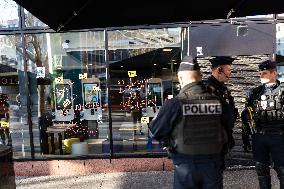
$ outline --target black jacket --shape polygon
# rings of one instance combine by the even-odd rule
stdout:
[[[222,106],[224,114],[224,118],[223,125],[227,133],[228,137],[228,146],[229,148],[233,148],[235,144],[235,142],[233,138],[233,132],[234,124],[238,116],[238,112],[237,108],[235,108],[234,98],[232,97],[231,93],[224,83],[220,82],[212,75],[208,77],[208,79],[204,82],[206,87],[209,92],[213,93],[219,97],[222,103]]]
[[[224,110],[226,114],[227,119],[225,127],[230,130],[232,130],[234,126],[235,120],[236,120],[238,115],[238,111],[235,107],[235,103],[230,91],[229,90],[225,85],[224,83],[218,81],[215,77],[211,75],[205,82],[206,87],[210,92],[215,94],[216,95],[220,98],[223,105]]]

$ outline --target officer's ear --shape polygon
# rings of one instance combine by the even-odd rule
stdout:
[[[179,82],[181,86],[183,83],[182,76],[178,76]]]
[[[277,73],[275,69],[273,71],[274,76],[277,77]]]
[[[223,68],[222,67],[218,67],[218,72],[220,75],[223,71]]]
[[[177,74],[179,82],[182,87],[183,83],[183,81],[182,78],[183,80],[182,75],[179,71],[178,74]]]

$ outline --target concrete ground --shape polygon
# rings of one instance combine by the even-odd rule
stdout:
[[[53,176],[31,177],[17,177],[16,182],[17,188],[22,189],[168,189],[172,188],[173,178],[173,172],[158,171],[156,172],[131,172],[111,173],[93,174],[77,176]],[[224,172],[224,189],[255,189],[259,188],[256,174],[254,170],[228,170]],[[276,173],[272,169],[272,181],[273,189],[279,189],[279,183],[277,179]]]

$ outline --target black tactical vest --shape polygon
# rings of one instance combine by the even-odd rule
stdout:
[[[262,89],[262,93],[261,93],[257,95],[254,95],[258,97],[253,101],[254,111],[254,118],[256,125],[257,130],[266,129],[279,129],[284,130],[284,120],[283,99],[283,89],[280,89],[284,86],[278,85],[275,89],[266,91]]]
[[[212,95],[208,93],[204,93],[201,95],[196,96],[186,92],[178,95],[177,98],[181,102],[182,110],[182,115],[176,126],[173,131],[172,135],[173,143],[175,150],[180,153],[191,155],[207,155],[220,153],[224,144],[226,140],[225,130],[221,124],[222,107],[220,102],[217,97]]]

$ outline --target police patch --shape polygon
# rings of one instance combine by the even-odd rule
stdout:
[[[183,114],[184,116],[189,115],[209,115],[218,114],[222,114],[222,108],[220,103],[211,103],[209,104],[184,104],[183,107]]]

